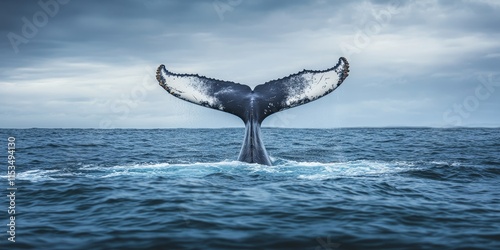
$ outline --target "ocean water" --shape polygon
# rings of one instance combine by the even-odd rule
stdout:
[[[244,128],[226,129],[170,129],[146,130],[124,129],[103,130],[87,129],[0,129],[1,178],[3,197],[0,201],[2,229],[0,249],[251,249],[500,249],[500,129],[465,128],[447,129],[417,128],[290,129],[263,128],[263,139],[275,165],[269,166],[236,162],[243,137]],[[7,169],[9,137],[15,137],[16,192],[15,197],[15,244],[8,240],[9,206]]]

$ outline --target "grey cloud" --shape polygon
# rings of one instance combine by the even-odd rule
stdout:
[[[52,98],[67,104],[78,104],[82,110],[92,110],[86,103],[90,95],[100,94],[100,98],[113,100],[122,94],[129,94],[134,85],[125,78],[119,81],[114,79],[124,71],[147,65],[153,68],[162,63],[182,73],[196,73],[254,85],[304,69],[328,68],[342,53],[341,43],[357,46],[359,36],[375,23],[381,26],[379,32],[368,35],[369,41],[349,57],[352,67],[351,75],[338,93],[293,112],[330,115],[332,102],[340,107],[338,113],[344,115],[342,125],[353,126],[365,122],[369,126],[373,117],[381,117],[375,124],[393,124],[412,119],[410,113],[423,113],[418,124],[443,124],[442,112],[474,92],[478,75],[497,74],[500,61],[500,31],[497,27],[500,22],[500,8],[481,0],[457,1],[387,1],[383,0],[357,1],[242,0],[150,1],[129,0],[97,1],[70,1],[59,9],[27,44],[20,44],[16,54],[6,35],[10,32],[22,35],[23,17],[31,21],[35,13],[43,10],[36,1],[0,1],[0,51],[3,59],[0,63],[0,86],[15,86],[12,95],[20,95],[29,100],[29,94],[22,92],[20,85],[27,84],[27,78],[43,84],[30,83],[35,92],[51,79],[83,82],[81,92],[74,92],[71,84],[60,84],[56,94],[47,93],[34,99],[40,103],[46,98]],[[498,105],[497,91],[478,110],[477,117],[486,121],[485,116]],[[376,15],[388,10],[392,3],[400,3],[387,22]],[[132,118],[135,112],[157,110],[149,105],[130,111]],[[159,98],[153,103],[160,104],[160,98],[170,98],[151,90],[149,97]],[[101,86],[110,93],[89,90],[93,84]],[[223,13],[223,21],[214,3],[227,8]],[[8,104],[0,102],[0,113],[8,111]],[[418,108],[419,100],[429,100],[425,107]],[[380,109],[372,109],[365,105],[380,103]],[[210,115],[201,110],[199,115],[210,120]],[[311,126],[307,119],[296,122]],[[65,112],[65,107],[59,107],[56,112]],[[73,93],[67,98],[63,93]],[[22,121],[30,120],[24,115]],[[155,122],[162,120],[153,116]],[[406,99],[407,105],[400,104]],[[112,88],[117,84],[122,88]],[[463,120],[472,123],[476,120]],[[58,0],[41,0],[47,2]]]

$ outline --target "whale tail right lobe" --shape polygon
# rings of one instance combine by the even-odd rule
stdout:
[[[156,73],[156,77],[160,85],[171,94],[179,98],[192,103],[230,113],[239,117],[246,123],[246,134],[240,155],[240,161],[255,162],[270,165],[270,160],[262,155],[267,156],[260,135],[260,125],[265,118],[277,112],[316,100],[330,93],[340,86],[349,74],[349,62],[342,56],[336,65],[330,69],[316,71],[312,70],[304,70],[286,77],[258,85],[252,90],[249,86],[237,83],[209,78],[195,74],[179,74],[168,71],[164,65],[160,65]]]

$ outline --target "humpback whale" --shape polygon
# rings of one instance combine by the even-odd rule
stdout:
[[[161,87],[174,96],[189,102],[235,115],[242,119],[245,124],[245,135],[238,160],[244,162],[271,165],[271,161],[265,148],[261,136],[261,123],[267,117],[277,112],[316,100],[330,93],[342,84],[349,72],[349,63],[344,57],[340,57],[337,64],[333,67],[325,70],[305,70],[280,79],[270,81],[256,86],[253,90],[247,85],[200,76],[196,74],[179,74],[168,71],[163,64],[158,67],[156,77]]]

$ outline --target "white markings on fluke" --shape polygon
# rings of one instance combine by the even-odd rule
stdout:
[[[222,110],[223,107],[218,99],[212,95],[210,93],[209,85],[200,80],[198,76],[187,76],[171,74],[162,66],[161,73],[163,84],[162,86],[169,91],[173,95],[190,102],[203,105]],[[165,84],[165,79],[168,79],[168,85]],[[230,91],[228,90],[222,90],[225,91]]]
[[[330,71],[323,73],[307,73],[294,77],[301,78],[296,81],[304,83],[303,84],[292,86],[290,86],[289,97],[285,100],[286,105],[290,106],[295,104],[301,101],[306,99],[311,101],[319,98],[326,94],[324,92],[330,92],[337,88],[340,78],[339,74],[335,71]]]

